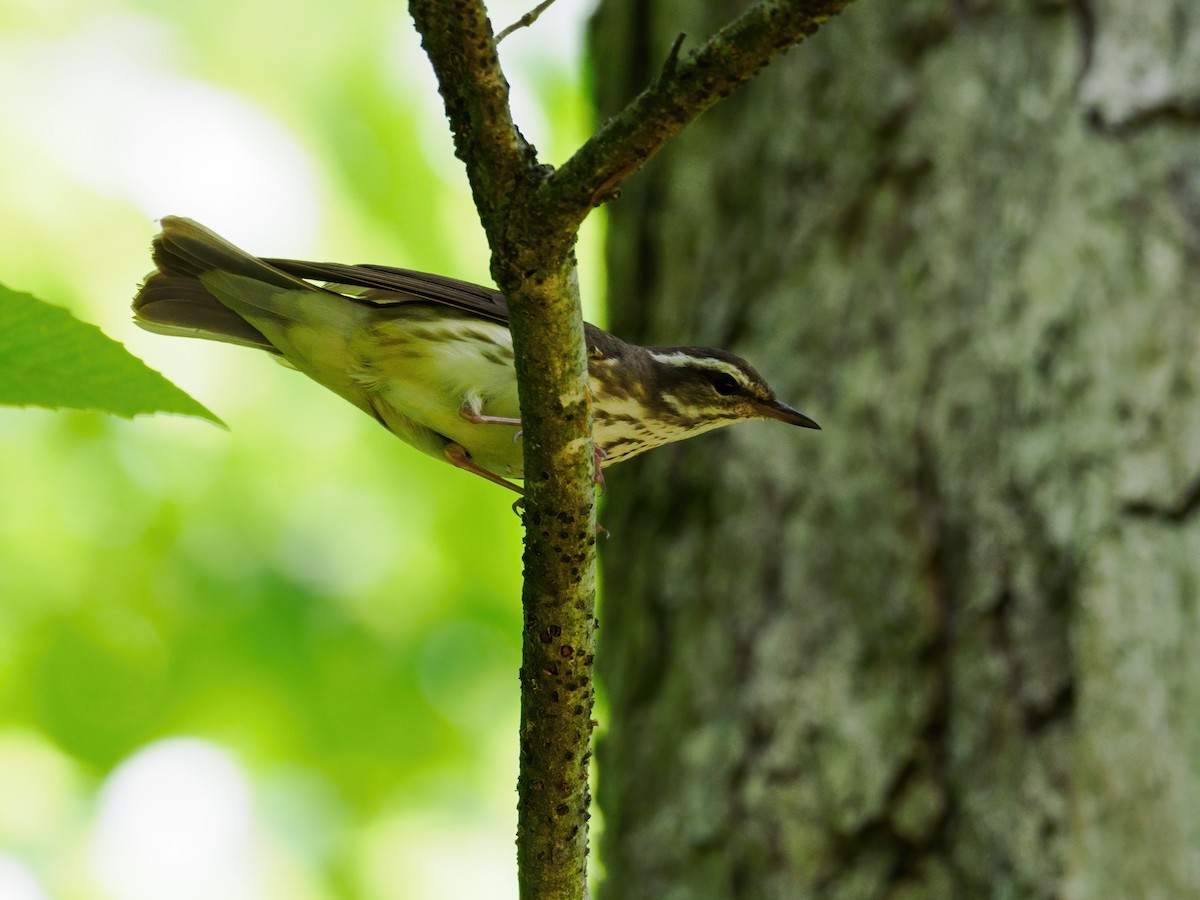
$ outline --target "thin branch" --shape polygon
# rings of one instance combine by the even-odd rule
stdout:
[[[522,423],[526,490],[520,748],[517,848],[519,889],[522,900],[581,900],[585,896],[589,809],[588,770],[592,729],[596,520],[591,405],[581,309],[573,253],[575,233],[569,222],[549,220],[533,201],[545,173],[513,124],[508,105],[508,88],[498,62],[490,26],[480,0],[411,0],[410,8],[437,75],[459,155],[463,159],[492,252],[492,274],[508,301]]]
[[[482,3],[477,0],[410,0],[409,9],[422,39],[422,45],[433,66],[455,139],[456,155],[465,163],[475,202],[490,238],[497,226],[497,212],[519,178],[536,163],[533,148],[526,143],[513,122],[509,102],[509,86],[501,68],[492,33],[492,27]]]
[[[531,26],[556,0],[544,0],[532,10],[524,15],[517,21],[502,30],[496,36],[495,41],[497,45],[506,37],[513,32],[521,28]]]
[[[547,209],[556,207],[582,221],[588,210],[607,199],[626,177],[646,163],[663,144],[710,107],[752,77],[770,61],[810,35],[849,4],[850,0],[762,0],[723,28],[683,61],[677,62],[678,40],[658,79],[600,128],[545,184]]]
[[[588,775],[594,695],[592,677],[595,654],[596,515],[591,405],[578,284],[573,258],[566,252],[554,268],[537,271],[510,298],[510,324],[517,364],[525,447],[526,491],[523,605],[524,619],[521,683],[520,763],[517,844],[518,877],[521,900],[582,900],[586,895],[589,805]],[[515,263],[532,271],[537,250]],[[525,231],[532,247],[541,245],[528,219]]]
[[[558,173],[549,176],[512,122],[508,90],[482,0],[410,0],[410,10],[436,73],[459,158],[463,160],[492,253],[492,275],[508,300],[522,423],[526,488],[519,798],[517,850],[521,900],[582,900],[586,893],[588,791],[595,636],[595,492],[590,389],[573,249],[579,225],[590,210],[682,127],[848,3],[844,0],[764,0],[684,60],[679,60],[682,37],[675,43],[656,82],[600,130]],[[526,17],[532,21],[548,2]]]

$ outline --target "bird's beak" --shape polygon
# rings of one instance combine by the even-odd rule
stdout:
[[[762,416],[778,420],[793,425],[820,430],[820,426],[811,418],[790,406],[779,401],[770,401],[759,404],[759,411]]]

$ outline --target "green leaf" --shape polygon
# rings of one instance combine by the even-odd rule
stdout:
[[[0,405],[96,410],[128,417],[144,413],[164,412],[198,416],[223,425],[217,416],[94,326],[76,319],[69,311],[0,285]]]

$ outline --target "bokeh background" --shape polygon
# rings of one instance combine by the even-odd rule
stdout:
[[[0,283],[74,310],[189,391],[229,424],[227,432],[199,420],[0,409],[0,896],[5,900],[355,898],[513,897],[521,529],[502,491],[410,450],[349,405],[266,357],[239,348],[146,335],[131,325],[128,302],[149,265],[148,243],[162,214],[190,215],[261,255],[397,264],[487,282],[487,253],[429,69],[402,3],[362,0],[305,6],[273,0],[172,3],[162,0],[0,0]],[[564,2],[501,45],[519,124],[549,162],[562,162],[590,128],[581,45],[590,3]],[[598,223],[592,222],[580,247],[585,297],[599,298]],[[526,7],[510,0],[489,4],[498,26],[519,18]]]

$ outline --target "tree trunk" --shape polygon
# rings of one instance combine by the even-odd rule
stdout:
[[[861,2],[669,146],[611,208],[609,259],[611,329],[635,342],[723,346],[747,356],[787,400],[825,426],[819,434],[759,422],[659,450],[609,476],[599,665],[611,707],[598,753],[603,889],[608,900],[715,898],[1200,897],[1200,526],[1187,501],[1200,506],[1200,9],[1190,2]],[[700,36],[743,6],[740,0],[713,0],[689,14],[666,0],[605,0],[593,33],[599,96],[606,112],[654,77],[678,31]]]

